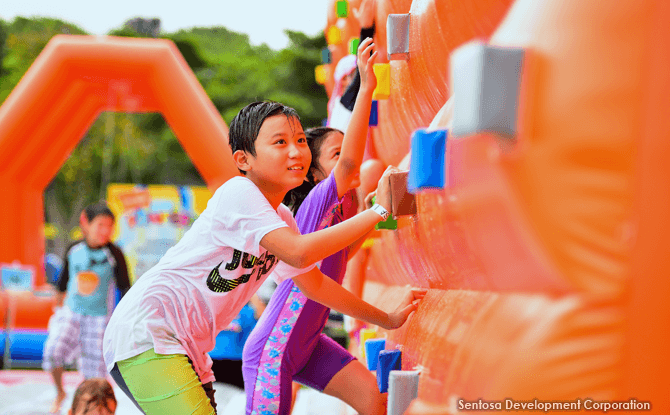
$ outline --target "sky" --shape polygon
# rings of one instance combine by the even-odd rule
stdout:
[[[323,30],[326,22],[328,0],[191,0],[183,1],[159,0],[115,0],[102,2],[87,0],[0,0],[0,18],[6,21],[11,21],[17,16],[29,17],[38,16],[57,18],[74,24],[91,34],[104,35],[112,29],[121,27],[126,20],[136,17],[151,18],[160,18],[162,32],[171,32],[196,26],[223,26],[234,31],[248,34],[252,44],[257,45],[264,43],[277,50],[287,46],[288,40],[283,31],[289,29],[303,32],[309,35],[314,35]]]

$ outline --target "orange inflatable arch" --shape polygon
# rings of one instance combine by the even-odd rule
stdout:
[[[59,35],[51,40],[0,108],[0,237],[0,262],[18,262],[35,266],[38,271],[36,286],[45,282],[42,264],[45,246],[43,232],[43,192],[73,149],[102,111],[137,112],[160,112],[164,117],[210,188],[215,189],[238,172],[234,167],[227,138],[227,126],[174,44],[169,40]]]

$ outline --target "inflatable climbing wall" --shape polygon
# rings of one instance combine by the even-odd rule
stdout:
[[[395,164],[410,170],[409,177],[429,177],[428,182],[408,184],[415,189],[416,213],[398,217],[396,230],[381,230],[373,241],[365,273],[364,298],[382,307],[397,300],[402,285],[409,284],[431,288],[417,312],[401,330],[375,334],[387,338],[385,349],[401,350],[402,370],[419,370],[418,394],[405,413],[417,414],[486,413],[501,408],[546,412],[545,402],[556,402],[551,411],[574,409],[590,412],[650,410],[660,414],[670,413],[670,358],[666,348],[670,326],[670,214],[670,75],[670,3],[661,1],[596,2],[573,0],[376,0],[376,40],[380,53],[377,63],[386,65],[388,97],[378,99],[378,125],[371,128],[373,152],[385,164]],[[350,0],[347,13],[339,12],[343,1],[330,1],[326,30],[331,60],[320,69],[331,77],[323,81],[327,91],[332,91],[332,70],[348,51],[347,40],[358,35],[358,25],[351,11],[360,1]],[[421,143],[431,135],[416,130],[442,131],[443,147]],[[409,150],[434,151],[431,157],[418,157]]]

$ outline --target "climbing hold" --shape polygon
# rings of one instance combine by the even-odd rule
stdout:
[[[377,377],[377,382],[380,393],[386,393],[388,390],[388,383],[390,371],[395,370],[401,370],[401,350],[382,350],[379,354],[376,373]]]
[[[376,337],[376,330],[369,328],[362,328],[359,333],[361,358],[365,359],[366,358],[365,347],[365,343],[366,343],[368,339],[372,339]]]
[[[340,18],[344,18],[348,17],[348,1],[344,0],[340,0],[336,2],[336,7],[337,17]]]
[[[321,56],[322,64],[330,64],[332,61],[332,56],[329,48],[327,47],[326,47],[321,50]]]
[[[387,55],[389,60],[409,59],[409,36],[410,14],[389,14],[387,20]]]
[[[355,55],[357,55],[357,50],[359,46],[360,42],[360,39],[357,37],[352,37],[349,41],[349,53]]]
[[[372,100],[369,121],[369,126],[378,126],[378,101],[376,100]]]
[[[315,78],[317,83],[322,85],[326,83],[330,75],[330,67],[327,65],[319,65],[315,67]]]
[[[506,138],[513,138],[517,133],[517,118],[519,98],[520,80],[525,50],[518,48],[492,46],[476,40],[463,46],[452,53],[451,60],[451,78],[453,83],[454,103],[453,125],[451,132],[454,137],[475,134],[481,132],[490,132]]]
[[[397,229],[397,220],[393,218],[393,214],[390,214],[387,219],[381,222],[378,222],[375,226],[375,230],[386,229],[390,230],[394,230]],[[372,203],[375,203],[376,197],[376,196],[372,198]]]
[[[442,189],[445,185],[445,158],[447,134],[447,130],[440,130],[429,132],[423,129],[419,129],[413,133],[411,143],[411,150],[410,169],[408,179],[408,188],[410,192],[415,193],[421,189],[430,188],[437,188]]]
[[[391,193],[391,215],[396,219],[401,216],[415,215],[417,212],[415,196],[408,192],[408,171],[392,173],[389,177]]]
[[[412,401],[418,397],[419,371],[405,371],[391,370],[389,376],[387,415],[403,415]]]
[[[373,93],[373,99],[377,100],[384,99],[388,99],[390,92],[390,65],[387,63],[375,63],[373,66],[373,70],[377,79],[377,85]]]
[[[327,43],[330,45],[337,45],[341,43],[342,41],[342,36],[341,29],[336,26],[331,26],[327,31],[326,35]]]
[[[377,369],[378,356],[381,351],[385,349],[386,339],[368,339],[365,343],[366,356],[366,360],[368,369],[372,371]]]

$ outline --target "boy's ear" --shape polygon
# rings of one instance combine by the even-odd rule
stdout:
[[[251,166],[249,164],[249,157],[247,153],[242,150],[238,150],[233,153],[233,158],[238,169],[239,169],[246,172],[250,170],[251,170]]]
[[[88,225],[88,220],[84,210],[82,211],[80,215],[79,222],[82,229],[86,226]]]

